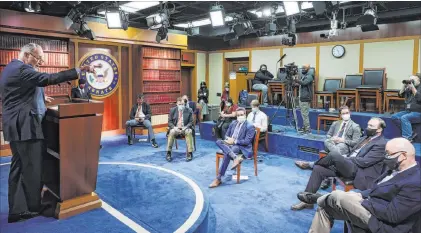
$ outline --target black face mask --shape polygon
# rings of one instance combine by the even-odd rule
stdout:
[[[309,72],[306,70],[302,70],[302,74],[307,74]]]
[[[206,87],[207,86],[202,85],[201,87],[202,89]]]
[[[371,137],[377,134],[377,129],[373,129],[367,128],[366,128],[365,132],[366,130],[366,135],[369,137]]]
[[[389,170],[398,170],[398,169],[400,165],[405,159],[400,161],[398,161],[398,160],[400,156],[396,156],[398,157],[391,158],[385,157],[385,159],[383,160],[385,164]]]

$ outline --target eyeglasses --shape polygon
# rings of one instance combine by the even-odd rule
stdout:
[[[31,55],[36,59],[38,63],[44,63],[44,59],[43,61],[42,57],[38,57],[31,53],[28,53]]]
[[[387,152],[385,152],[385,158],[394,158],[396,154],[401,153],[408,153],[405,151],[398,151],[390,154]]]

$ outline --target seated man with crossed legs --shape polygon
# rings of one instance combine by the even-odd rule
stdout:
[[[388,169],[374,183],[373,187],[360,193],[354,192],[345,192],[338,190],[323,196],[320,194],[310,194],[304,201],[310,204],[318,202],[319,207],[314,217],[310,228],[309,233],[329,233],[334,223],[334,219],[348,221],[351,228],[351,232],[370,232],[387,233],[420,232],[421,210],[421,175],[420,168],[415,159],[415,148],[407,139],[401,138],[396,138],[389,141],[386,146],[386,152],[384,162]]]
[[[246,110],[240,107],[236,109],[237,120],[233,121],[230,125],[227,131],[225,140],[218,140],[216,143],[219,148],[223,151],[224,157],[223,162],[220,168],[219,173],[216,179],[211,183],[209,187],[212,188],[218,187],[222,182],[221,180],[225,173],[231,160],[234,160],[234,164],[231,168],[232,170],[236,168],[243,160],[244,156],[249,157],[253,154],[252,144],[255,133],[255,129],[252,124],[248,123],[246,120]]]
[[[167,152],[166,159],[169,163],[172,160],[171,155],[172,147],[177,136],[184,136],[186,140],[187,148],[188,151],[186,161],[188,162],[193,159],[193,126],[194,128],[193,121],[193,113],[190,108],[186,108],[183,100],[180,96],[177,100],[177,106],[172,108],[171,108],[170,112],[168,116],[168,124],[169,128],[168,137]]]
[[[361,130],[360,126],[351,120],[351,115],[348,106],[344,106],[340,108],[340,112],[342,120],[336,121],[332,124],[327,134],[327,138],[324,142],[326,152],[330,153],[339,154],[345,157],[349,155],[351,150],[358,142],[361,136]],[[295,165],[302,169],[313,169],[314,163],[316,162],[296,161]],[[329,179],[325,179],[322,183],[321,188],[326,190],[329,186]]]
[[[320,159],[316,162],[304,192],[298,194],[299,200],[301,196],[305,196],[309,193],[316,193],[325,178],[338,176],[348,179],[353,180],[355,189],[366,190],[372,186],[375,179],[380,176],[383,171],[384,149],[385,149],[386,141],[382,134],[386,124],[381,118],[371,118],[366,129],[366,136],[361,138],[355,147],[351,150],[351,154],[347,157],[344,157],[340,154],[335,154],[335,152],[331,152],[326,156]],[[300,210],[306,208],[313,208],[313,206],[303,202],[291,206],[291,210]]]

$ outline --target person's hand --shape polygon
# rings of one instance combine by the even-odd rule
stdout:
[[[342,138],[336,137],[334,140],[335,143],[337,144],[338,143],[342,143],[346,141]]]
[[[229,137],[225,140],[226,143],[230,145],[234,144],[234,139]]]
[[[84,65],[80,67],[80,70],[85,72],[96,73],[93,65]]]
[[[141,117],[143,118],[139,118],[138,122],[139,120],[139,122],[143,122],[145,118]]]
[[[140,118],[136,117],[135,119],[138,123],[139,122]]]
[[[45,96],[45,102],[50,103],[54,100],[54,98],[47,96]]]

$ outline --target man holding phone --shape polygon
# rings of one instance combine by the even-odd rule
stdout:
[[[177,106],[172,108],[171,108],[170,112],[168,116],[168,125],[169,129],[167,134],[168,138],[167,151],[166,159],[169,163],[172,160],[171,155],[172,148],[174,141],[177,136],[185,136],[188,151],[186,160],[188,162],[192,160],[193,156],[192,151],[193,153],[193,126],[194,128],[193,121],[193,113],[190,108],[186,108],[183,100],[180,96],[177,100]]]
[[[246,155],[246,157],[251,157],[253,153],[252,146],[252,142],[255,134],[255,130],[254,126],[246,121],[246,110],[243,108],[237,108],[236,112],[237,120],[234,120],[230,125],[227,131],[225,140],[218,140],[216,143],[219,148],[223,151],[224,157],[223,162],[220,168],[217,178],[211,183],[209,187],[212,188],[218,187],[222,182],[221,180],[225,173],[231,160],[234,160],[234,163],[231,169],[235,169],[244,159]]]

